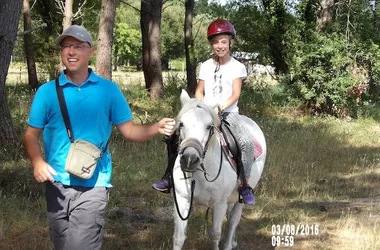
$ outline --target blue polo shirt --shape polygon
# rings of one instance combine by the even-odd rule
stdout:
[[[59,77],[59,83],[63,88],[65,98],[70,120],[74,135],[74,139],[82,139],[90,142],[102,148],[103,149],[110,137],[113,125],[117,125],[132,120],[132,114],[127,101],[116,84],[97,75],[89,68],[90,75],[86,81],[80,87],[68,80],[63,72]],[[42,85],[35,94],[31,107],[29,116],[28,125],[35,128],[43,129],[43,138],[46,161],[56,170],[57,174],[53,179],[65,185],[90,187],[99,186],[111,187],[112,167],[112,163],[111,156],[108,150],[98,162],[95,172],[91,179],[85,180],[72,176],[65,171],[65,164],[70,144],[61,112],[55,86],[55,79]]]

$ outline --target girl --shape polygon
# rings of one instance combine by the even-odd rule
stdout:
[[[214,56],[203,63],[200,68],[197,87],[195,94],[196,98],[201,99],[205,98],[212,103],[217,103],[219,104],[223,119],[227,121],[236,139],[241,152],[241,163],[243,168],[241,176],[241,182],[239,190],[242,200],[246,205],[250,205],[254,204],[254,198],[252,189],[247,183],[250,175],[251,169],[254,159],[254,151],[253,138],[249,137],[242,125],[241,118],[239,114],[238,102],[241,92],[242,82],[247,76],[247,72],[245,66],[230,55],[230,49],[234,42],[236,32],[232,24],[226,20],[218,19],[210,24],[208,28],[207,36],[211,46]]]
[[[218,19],[211,23],[208,28],[207,34],[214,56],[203,63],[200,68],[197,87],[195,94],[195,98],[201,99],[205,98],[212,103],[218,103],[224,120],[228,122],[236,140],[241,152],[241,163],[244,169],[241,174],[241,182],[238,190],[242,200],[247,205],[253,205],[255,201],[252,189],[247,183],[249,178],[254,158],[253,138],[245,134],[245,130],[241,124],[238,105],[238,101],[241,91],[242,82],[247,76],[247,72],[245,66],[230,55],[230,49],[234,42],[236,32],[232,24],[226,20]],[[173,136],[166,141],[169,155],[168,167],[164,176],[161,180],[153,184],[152,187],[157,190],[166,193],[170,192],[171,185],[170,174],[174,165],[176,154],[170,153],[176,149],[175,136]]]

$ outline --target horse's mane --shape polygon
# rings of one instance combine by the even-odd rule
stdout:
[[[179,120],[182,115],[188,111],[192,109],[199,108],[201,108],[205,110],[212,116],[213,124],[214,126],[218,128],[220,126],[221,122],[221,120],[218,114],[214,109],[213,107],[207,104],[201,100],[194,98],[193,98],[186,102],[185,104],[181,109],[177,117],[177,120]]]

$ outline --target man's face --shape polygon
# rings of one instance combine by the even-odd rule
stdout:
[[[224,35],[218,35],[213,38],[212,39],[210,42],[212,49],[216,56],[221,57],[226,56],[224,55],[229,54],[230,50],[230,44],[232,44],[232,42],[229,35],[222,34]]]
[[[60,52],[62,63],[66,66],[66,70],[71,73],[80,73],[88,70],[89,61],[93,54],[95,50],[86,42],[82,42],[72,37],[66,37],[62,42],[60,46]]]

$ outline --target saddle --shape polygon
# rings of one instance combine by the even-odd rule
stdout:
[[[222,119],[222,122],[220,128],[224,140],[226,145],[227,145],[227,149],[225,150],[229,150],[230,156],[232,156],[232,160],[235,161],[234,163],[238,176],[240,176],[240,172],[243,171],[243,165],[241,161],[241,151],[237,143],[237,141],[235,137],[230,128],[230,126],[228,122],[224,119]],[[262,153],[262,147],[256,138],[254,136],[254,160],[256,160]]]

